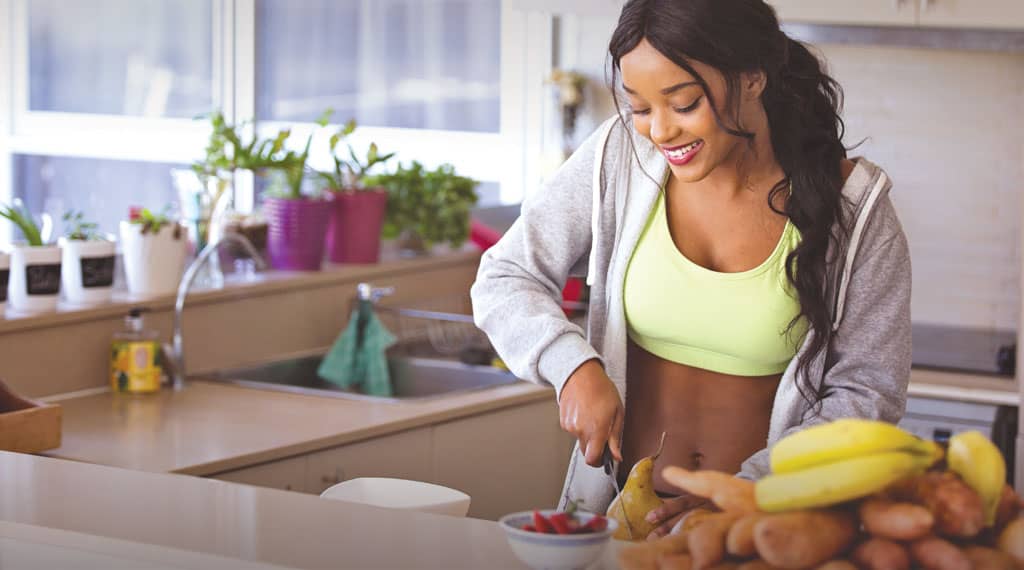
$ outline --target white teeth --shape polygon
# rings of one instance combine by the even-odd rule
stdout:
[[[686,154],[691,151],[699,145],[701,141],[697,141],[695,142],[676,150],[665,151],[668,157],[676,160],[684,158]]]

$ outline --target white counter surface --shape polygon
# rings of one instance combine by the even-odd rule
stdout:
[[[0,452],[0,568],[47,568],[41,562],[74,558],[82,563],[70,568],[94,568],[85,564],[91,560],[105,568],[226,568],[253,569],[279,566],[298,568],[469,568],[477,569],[524,568],[508,546],[502,531],[495,522],[383,509],[329,500],[313,496],[181,475],[143,472],[44,457]],[[611,568],[614,545],[596,568]],[[39,557],[40,566],[25,566],[26,557]]]

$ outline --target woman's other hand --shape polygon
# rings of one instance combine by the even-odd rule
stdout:
[[[684,515],[696,508],[709,508],[710,503],[706,498],[688,494],[664,500],[662,505],[650,511],[646,516],[646,522],[659,524],[648,536],[647,540],[655,540],[669,534]]]
[[[624,409],[618,391],[598,360],[594,359],[586,362],[574,371],[563,387],[559,401],[561,428],[578,439],[580,449],[583,453],[587,464],[594,467],[601,466],[604,449],[607,444],[615,460],[621,463],[621,436],[623,427]]]

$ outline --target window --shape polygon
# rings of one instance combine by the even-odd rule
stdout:
[[[22,197],[37,215],[44,208],[83,209],[109,232],[133,204],[161,208],[174,198],[170,169],[202,157],[208,125],[195,116],[219,108],[236,122],[251,120],[262,135],[289,126],[298,145],[313,128],[312,120],[330,106],[337,124],[355,117],[360,127],[350,141],[359,152],[373,141],[405,163],[416,159],[430,168],[449,161],[461,174],[478,179],[482,204],[519,202],[530,150],[526,137],[532,86],[540,85],[550,61],[550,27],[536,24],[550,18],[512,10],[501,0],[75,0],[0,0],[0,202]],[[243,211],[256,207],[258,184],[244,175],[236,183],[236,208]],[[327,166],[326,148],[321,139],[314,146],[311,166]],[[0,222],[0,248],[15,237],[9,224]]]

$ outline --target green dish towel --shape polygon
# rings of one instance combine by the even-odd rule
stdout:
[[[393,394],[386,354],[387,349],[395,343],[396,338],[380,321],[369,301],[360,300],[346,328],[338,338],[318,368],[318,375],[323,379],[346,389],[361,386],[362,392],[369,395],[389,397]]]

